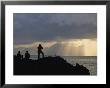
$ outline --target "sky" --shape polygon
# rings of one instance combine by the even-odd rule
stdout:
[[[66,55],[89,56],[96,56],[97,44],[97,14],[95,13],[14,13],[13,17],[14,23],[13,22],[14,34],[14,44],[15,48],[28,48],[34,51],[33,47],[34,48],[36,48],[39,43],[41,43],[45,49],[44,48],[45,53],[50,54],[52,51],[54,55],[55,54]]]

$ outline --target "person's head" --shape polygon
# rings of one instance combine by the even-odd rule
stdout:
[[[38,45],[41,46],[41,44]]]
[[[20,51],[17,52],[20,53]]]
[[[28,53],[28,51],[25,52]]]

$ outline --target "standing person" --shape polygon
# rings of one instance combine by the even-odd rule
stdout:
[[[29,59],[30,57],[30,55],[27,50],[25,54],[25,59]]]
[[[40,55],[41,53],[43,58],[44,58],[44,54],[42,50],[43,48],[40,43],[38,47],[37,46],[38,50],[38,59],[40,59]]]

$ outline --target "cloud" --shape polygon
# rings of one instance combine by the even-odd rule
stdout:
[[[14,43],[17,44],[22,44],[31,43],[37,41],[55,41],[69,39],[75,39],[92,38],[96,38],[97,36],[97,14],[95,13],[14,13]]]

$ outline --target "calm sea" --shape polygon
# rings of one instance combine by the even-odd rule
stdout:
[[[77,63],[84,66],[88,69],[89,69],[91,75],[97,75],[97,56],[60,56],[63,58],[69,63],[73,65],[74,67],[76,64]],[[37,55],[31,55],[31,59],[36,60],[37,60]]]

